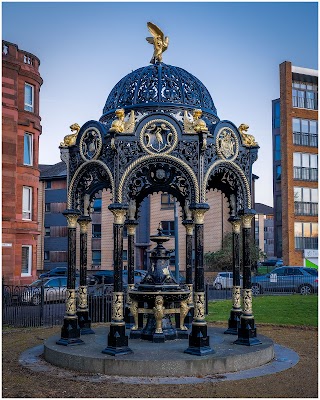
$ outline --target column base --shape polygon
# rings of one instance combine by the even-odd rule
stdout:
[[[232,309],[230,313],[230,316],[228,322],[228,328],[224,333],[224,334],[228,334],[237,335],[238,333],[238,329],[240,326],[240,319],[242,314],[242,310],[237,311]]]
[[[214,353],[214,350],[210,346],[210,338],[207,334],[207,323],[202,324],[192,323],[192,331],[189,337],[189,347],[183,352],[189,354],[201,356]]]
[[[257,335],[256,326],[255,328],[254,318],[248,318],[241,316],[240,322],[240,326],[238,329],[238,339],[233,343],[236,344],[249,346],[262,344],[262,342],[256,337]]]
[[[177,338],[180,339],[188,339],[189,335],[189,334],[188,330],[186,330],[176,329],[177,333]]]
[[[96,333],[91,329],[91,317],[90,319],[88,310],[83,311],[79,310],[81,311],[77,311],[78,321],[79,326],[81,335],[94,334]]]
[[[111,355],[115,356],[120,355],[134,353],[128,346],[128,337],[125,333],[125,323],[117,324],[113,322],[110,326],[110,330],[108,336],[108,346],[102,352],[102,353]]]
[[[61,329],[61,338],[55,343],[59,345],[70,346],[76,345],[83,344],[85,343],[80,339],[80,329],[78,323],[78,318],[76,317],[70,318],[72,317],[65,316],[63,325]]]

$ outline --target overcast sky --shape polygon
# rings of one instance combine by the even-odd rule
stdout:
[[[65,135],[70,133],[69,127],[74,121],[82,125],[89,120],[99,120],[106,100],[113,86],[124,76],[133,70],[149,64],[153,49],[144,38],[149,35],[146,23],[150,21],[158,25],[170,39],[169,47],[162,58],[165,63],[183,68],[199,78],[208,89],[216,106],[219,118],[230,120],[238,126],[243,122],[250,126],[249,133],[254,135],[260,146],[258,161],[254,165],[253,172],[260,177],[256,185],[256,201],[272,206],[272,140],[271,101],[279,96],[279,63],[290,60],[294,66],[318,69],[318,2],[201,2],[138,2],[98,2],[94,3],[82,2],[26,2],[20,3],[2,2],[2,36],[4,40],[17,44],[19,48],[37,56],[41,61],[40,72],[44,82],[40,94],[40,112],[43,130],[40,140],[40,164],[53,164],[60,161],[59,145]]]

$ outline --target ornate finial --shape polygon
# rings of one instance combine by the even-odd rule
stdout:
[[[146,39],[151,45],[152,43],[154,47],[154,51],[153,56],[150,62],[150,63],[155,64],[158,60],[158,62],[162,62],[162,53],[167,49],[169,41],[169,38],[164,36],[163,32],[154,24],[148,21],[147,25],[152,37],[147,37]]]
[[[135,117],[134,112],[135,111],[131,110],[129,119],[128,121],[124,121],[125,117],[125,113],[124,109],[119,109],[115,111],[116,117],[119,119],[115,119],[112,123],[111,127],[109,130],[110,132],[121,133],[131,133],[134,131],[135,125]]]
[[[68,147],[74,145],[76,142],[77,137],[79,130],[80,132],[80,128],[79,124],[75,123],[70,126],[72,133],[72,134],[67,135],[64,137],[64,141],[60,143],[60,147]]]
[[[258,146],[258,144],[255,140],[254,136],[246,133],[249,128],[250,127],[246,124],[242,123],[238,128],[239,131],[242,137],[242,140],[244,145],[249,147]]]

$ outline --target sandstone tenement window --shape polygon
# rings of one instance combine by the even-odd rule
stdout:
[[[31,275],[32,265],[32,246],[30,245],[23,245],[22,248],[22,257],[21,272],[21,276],[29,276]]]
[[[101,238],[101,224],[92,224],[92,237],[95,238]]]
[[[123,250],[123,260],[126,261],[128,260],[128,254],[127,250]]]
[[[25,220],[31,220],[32,218],[32,188],[27,186],[23,186],[23,190],[22,213],[22,219]]]
[[[161,207],[170,208],[168,207],[172,208],[174,205],[174,197],[170,194],[166,193],[162,193],[161,196]]]
[[[34,112],[34,86],[27,83],[25,83],[25,91],[24,106],[24,110],[32,112]]]
[[[318,249],[318,224],[309,222],[295,222],[294,226],[295,248],[299,250],[308,249]]]
[[[99,250],[93,250],[92,253],[92,265],[97,266],[97,265],[101,265],[101,251]]]
[[[296,145],[318,147],[318,124],[316,120],[310,120],[298,118],[293,118],[292,121],[293,139],[293,143]]]
[[[98,198],[94,200],[93,207],[93,211],[96,212],[101,212],[102,200],[101,198]]]
[[[33,164],[33,135],[28,133],[25,133],[24,136],[24,162],[23,160],[24,165],[32,166]]]
[[[49,180],[47,181],[45,181],[45,189],[51,189],[51,181]]]

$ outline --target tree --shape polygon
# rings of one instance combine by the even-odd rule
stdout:
[[[226,233],[223,240],[222,248],[214,252],[208,252],[204,254],[204,264],[206,270],[211,271],[232,271],[233,258],[232,233]],[[256,244],[253,238],[250,238],[250,250],[251,262],[252,266],[256,266],[258,261],[265,258],[265,254]],[[240,257],[242,256],[242,235],[240,232]],[[242,261],[240,258],[240,263],[242,266]]]

